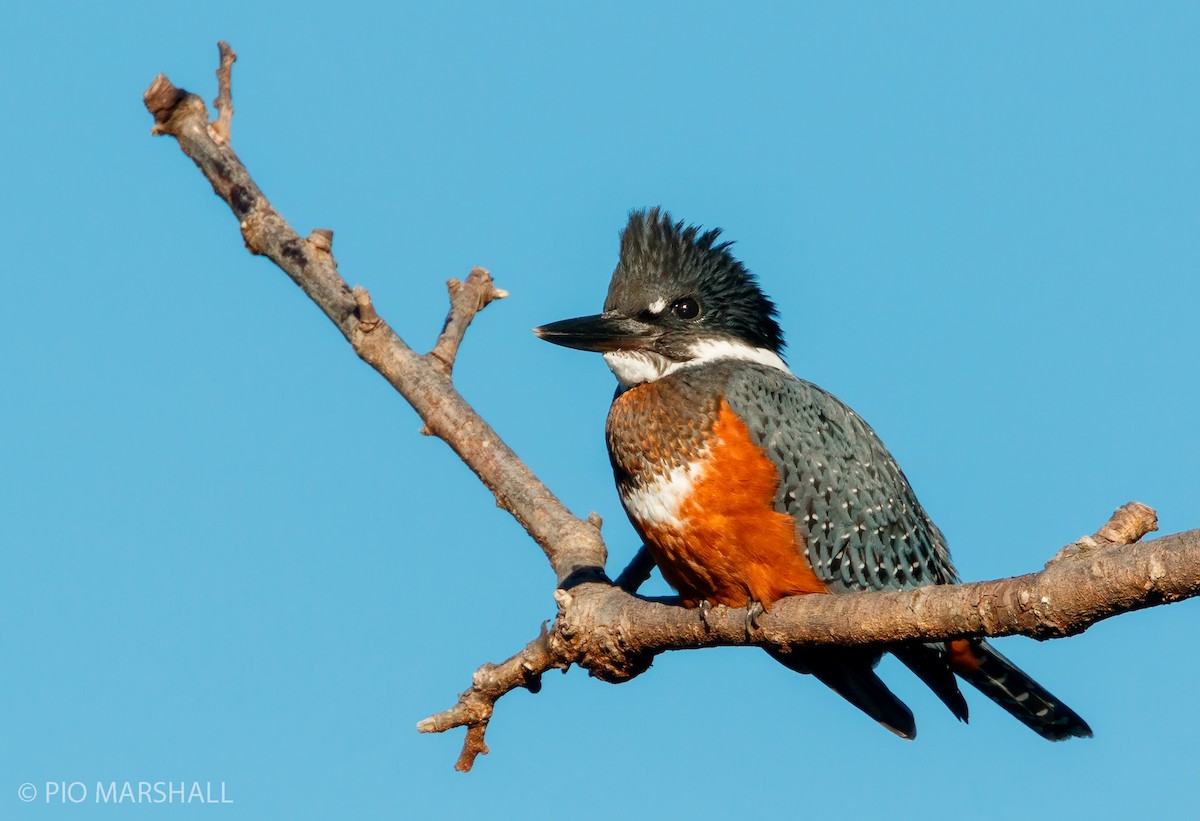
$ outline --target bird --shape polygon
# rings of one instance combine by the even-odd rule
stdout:
[[[871,427],[834,395],[792,373],[783,357],[784,337],[776,306],[717,230],[688,225],[658,207],[632,211],[621,235],[619,257],[601,314],[562,320],[533,329],[541,339],[570,348],[600,353],[619,382],[606,421],[607,448],[619,496],[631,524],[686,608],[746,607],[761,614],[785,596],[904,590],[959,581],[944,536],[920,504],[905,474]],[[968,721],[968,705],[957,683],[960,677],[1043,738],[1055,741],[1093,735],[1088,723],[980,637],[944,641],[913,641],[880,647],[798,647],[767,651],[787,668],[814,676],[895,735],[908,740],[916,737],[914,714],[875,673],[883,652],[890,652],[915,673],[962,723]]]

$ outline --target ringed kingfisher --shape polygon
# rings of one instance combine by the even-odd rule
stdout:
[[[866,422],[830,393],[793,375],[782,357],[784,342],[775,306],[717,231],[686,225],[659,208],[633,212],[621,236],[620,253],[602,314],[565,320],[534,329],[541,339],[571,348],[602,353],[619,384],[605,425],[608,449],[621,502],[664,577],[688,608],[721,605],[768,609],[785,595],[900,590],[959,581],[942,534],[923,509],[898,464]],[[963,678],[1036,733],[1052,741],[1093,735],[1086,722],[981,638],[946,641],[914,641],[885,647],[930,687],[960,721],[968,721],[968,707],[954,676]],[[809,647],[768,653],[790,669],[813,675],[893,733],[909,740],[917,735],[913,715],[874,672],[883,651],[872,647]]]

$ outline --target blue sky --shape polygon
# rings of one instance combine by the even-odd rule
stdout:
[[[152,139],[140,95],[158,71],[211,100],[218,38],[236,48],[234,146],[273,202],[300,232],[332,227],[341,270],[415,347],[429,347],[445,314],[444,280],[482,264],[513,297],[488,309],[472,328],[455,371],[460,389],[576,513],[600,512],[617,569],[636,547],[609,477],[601,429],[614,382],[600,359],[539,343],[530,327],[599,309],[628,209],[661,203],[686,220],[722,228],[780,306],[793,370],[839,395],[871,422],[902,464],[969,580],[1029,572],[1132,498],[1157,507],[1164,533],[1198,527],[1197,352],[1200,12],[1185,4],[661,4],[531,5],[125,4],[61,4],[7,11],[3,194],[8,310],[1,326],[0,631],[0,817],[92,816],[96,781],[223,781],[232,803],[207,810],[215,818],[611,816],[612,809],[660,818],[846,812],[900,819],[1040,814],[1105,817],[1191,812],[1199,756],[1193,602],[1121,617],[1067,641],[1002,640],[1000,647],[1092,722],[1095,740],[1049,745],[970,692],[972,725],[962,727],[898,664],[882,672],[916,712],[921,738],[902,744],[820,687],[747,648],[670,654],[629,685],[606,686],[575,670],[503,700],[487,736],[493,751],[466,777],[451,770],[462,735],[418,736],[416,721],[451,704],[481,662],[506,658],[553,615],[552,576],[539,551],[442,443],[416,435],[421,423],[278,270],[244,252],[234,219],[171,140]],[[44,802],[45,782],[79,782],[93,792],[79,805]],[[158,819],[195,810],[160,805],[143,812]],[[15,794],[26,781],[43,793],[26,805]]]

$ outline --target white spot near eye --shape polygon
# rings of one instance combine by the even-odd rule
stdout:
[[[650,312],[656,315],[662,314],[666,308],[667,304],[666,300],[664,298],[660,298],[651,304],[649,307]]]

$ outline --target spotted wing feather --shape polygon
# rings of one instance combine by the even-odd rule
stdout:
[[[951,583],[958,580],[942,534],[921,508],[905,475],[871,428],[841,401],[815,385],[776,369],[750,365],[731,370],[726,396],[732,408],[745,420],[755,441],[775,462],[780,479],[775,508],[792,516],[807,534],[808,558],[816,574],[836,592],[907,589],[932,584]]]
[[[729,404],[747,423],[753,440],[775,462],[780,478],[775,509],[791,514],[807,537],[808,557],[816,574],[834,591],[905,589],[958,581],[943,536],[919,504],[905,476],[871,428],[838,399],[816,386],[775,369],[752,366],[730,371],[727,393]],[[890,649],[939,696],[960,720],[967,721],[968,710],[952,674],[957,673],[1023,723],[1048,740],[1091,736],[1092,730],[1082,718],[980,638],[960,643],[958,659],[951,660],[944,642],[908,643]],[[871,714],[850,691],[837,690]],[[791,666],[797,667],[805,659],[802,653]]]

